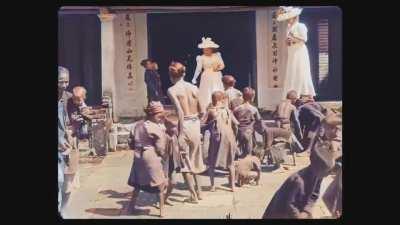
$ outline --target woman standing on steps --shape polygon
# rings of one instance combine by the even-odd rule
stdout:
[[[307,42],[307,28],[305,24],[299,22],[299,16],[303,10],[296,7],[281,7],[278,12],[277,21],[288,21],[288,26],[286,42],[288,46],[288,56],[286,70],[286,74],[283,89],[283,94],[282,99],[285,99],[287,93],[292,90],[296,91],[299,95],[316,96],[311,74],[310,61],[307,47],[305,43]]]
[[[199,97],[200,105],[204,111],[211,102],[211,96],[213,92],[218,91],[223,91],[224,89],[222,81],[222,75],[221,70],[225,69],[225,65],[220,53],[216,51],[218,47],[219,49],[219,45],[213,42],[210,37],[206,38],[202,37],[202,42],[197,46],[203,50],[203,55],[196,57],[197,64],[194,76],[192,80],[193,85],[197,83],[197,79],[201,72],[201,79],[199,89]]]

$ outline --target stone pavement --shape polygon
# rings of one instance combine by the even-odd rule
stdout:
[[[102,219],[106,218],[115,219],[158,219],[158,215],[159,211],[156,204],[157,200],[156,195],[143,192],[139,193],[138,206],[140,213],[136,215],[126,215],[125,212],[131,196],[132,188],[127,185],[127,181],[133,159],[133,153],[129,150],[110,152],[100,163],[85,162],[80,165],[81,187],[73,192],[69,203],[65,211],[65,218],[84,219]],[[300,169],[308,165],[308,157],[296,157],[297,166],[288,171],[281,173],[269,172],[267,167],[264,167],[259,186],[245,186],[237,189],[235,193],[227,191],[227,177],[221,176],[216,178],[217,192],[208,192],[209,180],[208,176],[202,176],[203,194],[203,199],[198,204],[184,203],[184,199],[188,197],[189,193],[186,189],[181,175],[178,175],[178,183],[177,188],[173,190],[170,200],[173,206],[166,205],[166,219],[172,218],[177,219],[194,219],[198,218],[219,219],[225,219],[229,214],[232,219],[240,218],[247,219],[257,219],[261,217],[266,207],[276,191],[288,176]],[[314,208],[314,214],[315,218],[328,218],[330,214],[323,203],[320,199]],[[323,194],[326,188],[332,180],[332,177],[328,177],[323,180],[321,193]]]

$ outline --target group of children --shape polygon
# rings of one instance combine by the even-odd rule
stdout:
[[[254,182],[258,185],[261,174],[261,165],[265,155],[271,155],[271,147],[274,139],[280,137],[298,144],[300,151],[311,148],[311,144],[305,148],[302,147],[304,125],[299,122],[301,117],[305,122],[306,117],[299,115],[296,105],[306,113],[316,109],[305,105],[314,101],[303,97],[299,105],[295,91],[288,92],[287,101],[283,101],[278,107],[275,116],[278,127],[268,127],[263,121],[257,108],[252,104],[256,92],[250,87],[244,88],[242,92],[234,88],[235,80],[233,76],[225,75],[222,80],[224,84],[225,91],[216,91],[212,93],[210,105],[204,110],[199,101],[199,91],[196,86],[183,80],[186,67],[178,62],[172,62],[169,67],[170,80],[174,85],[168,89],[168,96],[176,109],[176,115],[168,114],[159,101],[151,101],[145,110],[146,116],[144,120],[137,122],[130,135],[130,146],[134,151],[134,158],[128,184],[134,188],[132,199],[128,209],[130,214],[134,212],[136,201],[140,190],[159,194],[160,216],[165,216],[164,205],[169,204],[168,197],[175,185],[177,173],[181,172],[191,195],[186,201],[196,203],[203,198],[201,181],[199,175],[203,173],[208,169],[210,180],[210,191],[216,191],[214,179],[215,175],[215,169],[223,169],[229,172],[228,180],[231,191],[235,192],[235,187],[248,183]],[[255,132],[259,133],[264,138],[264,148],[261,155],[255,153]],[[308,132],[319,133],[313,128],[318,127],[316,121],[311,125],[307,125]],[[207,155],[202,151],[202,142],[208,142]],[[296,125],[292,126],[292,120]]]

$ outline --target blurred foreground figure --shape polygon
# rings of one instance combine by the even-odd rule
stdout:
[[[311,164],[307,167],[290,176],[283,184],[275,194],[264,213],[263,217],[264,219],[275,218],[288,218],[301,219],[312,218],[312,210],[315,203],[319,198],[321,182],[332,170],[335,166],[335,159],[339,157],[342,151],[337,146],[336,140],[338,132],[338,127],[341,123],[341,118],[333,114],[325,118],[319,130],[320,131],[313,141],[310,158]]]

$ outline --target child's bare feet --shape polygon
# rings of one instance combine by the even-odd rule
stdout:
[[[159,217],[161,218],[165,217],[165,210],[161,209],[160,208],[160,213]]]
[[[193,204],[197,204],[198,202],[198,198],[196,196],[190,195],[192,196],[184,200],[184,202],[192,203]]]
[[[216,190],[215,186],[211,186],[210,191],[211,192],[215,192]]]
[[[196,191],[198,200],[202,200],[203,199],[202,196],[201,191],[197,190],[199,191]]]

